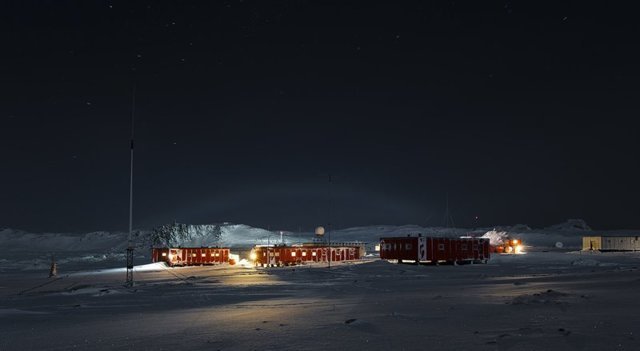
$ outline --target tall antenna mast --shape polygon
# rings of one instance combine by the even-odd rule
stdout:
[[[133,278],[133,271],[134,265],[133,261],[134,255],[133,256],[134,249],[132,243],[133,206],[133,177],[134,155],[134,132],[136,88],[134,84],[132,91],[131,129],[130,148],[130,169],[129,204],[129,216],[128,239],[128,243],[126,251],[126,286],[132,287],[134,283]]]
[[[328,224],[327,229],[329,250],[328,265],[328,269],[331,269],[332,253],[331,232],[331,207],[332,203],[331,199],[332,193],[332,178],[330,173],[329,176],[329,197],[328,220]]]

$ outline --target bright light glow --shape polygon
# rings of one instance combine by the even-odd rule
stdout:
[[[302,256],[306,256],[307,254],[307,252],[302,252]]]
[[[375,245],[375,251],[378,252],[380,251],[380,245],[378,244],[379,245]]]
[[[507,253],[511,253],[513,251],[513,247],[509,246],[507,246],[505,252]]]
[[[291,256],[294,257],[296,256],[296,252],[291,252]]]
[[[196,253],[192,253],[192,257],[196,257]]]
[[[515,252],[516,254],[520,254],[522,253],[522,249],[523,249],[522,245],[517,245],[515,248]]]
[[[166,251],[165,253],[164,251],[162,254],[163,257],[166,257],[167,255]]]
[[[520,242],[516,239],[512,240],[512,245],[516,245]]]
[[[241,259],[238,264],[240,266],[244,268],[252,268],[253,266],[253,264],[249,262],[245,259]]]
[[[251,261],[255,261],[257,258],[257,254],[253,251],[251,251],[250,255],[250,259]]]
[[[229,263],[233,262],[237,264],[237,263],[241,262],[239,254],[237,254],[229,253]],[[247,261],[243,259],[243,261],[244,261],[246,262]]]
[[[314,250],[312,253],[312,256],[316,256],[317,254]]]
[[[205,257],[206,255],[207,254],[203,253],[202,252],[201,257]]]

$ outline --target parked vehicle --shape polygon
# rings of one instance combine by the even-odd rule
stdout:
[[[523,245],[521,240],[508,237],[505,237],[501,244],[496,245],[492,245],[491,248],[492,252],[496,253],[505,254],[519,254],[523,252]]]

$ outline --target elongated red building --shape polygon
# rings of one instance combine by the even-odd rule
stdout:
[[[206,265],[220,264],[229,262],[229,248],[207,247],[198,247],[184,248],[181,247],[177,248],[152,248],[152,262],[165,262],[170,266]]]
[[[251,259],[256,266],[285,266],[316,262],[337,262],[358,260],[364,257],[365,251],[363,243],[332,243],[332,245],[322,244],[282,245],[265,246],[259,245],[254,247],[251,253]]]
[[[380,239],[380,255],[381,259],[392,260],[396,260],[400,263],[404,262],[423,263],[463,263],[467,262],[478,263],[486,263],[490,257],[490,250],[489,239],[481,238],[452,238],[434,237],[409,236],[405,237],[389,237]]]

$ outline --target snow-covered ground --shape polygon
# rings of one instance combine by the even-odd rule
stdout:
[[[640,319],[637,292],[640,287],[640,256],[632,254],[591,254],[548,252],[537,252],[518,256],[496,256],[486,265],[440,266],[397,265],[377,260],[338,265],[329,270],[322,266],[269,269],[235,266],[170,268],[157,263],[136,268],[136,286],[130,290],[123,287],[124,271],[119,268],[62,274],[52,280],[44,272],[34,271],[4,273],[0,286],[0,350],[108,350],[112,349],[153,350],[183,349],[187,344],[190,350],[316,350],[325,349],[356,350],[635,350],[640,349]]]
[[[137,257],[134,288],[123,288],[122,251],[126,245],[123,234],[97,233],[76,236],[61,234],[34,235],[8,230],[0,231],[0,241],[5,247],[0,268],[0,350],[109,350],[118,348],[136,350],[318,350],[323,349],[362,350],[640,350],[640,300],[636,297],[640,287],[640,253],[591,253],[576,251],[582,233],[592,233],[585,229],[563,230],[564,226],[537,230],[518,226],[517,231],[507,227],[495,228],[496,232],[505,232],[534,244],[526,255],[494,255],[487,265],[435,266],[399,265],[377,260],[366,260],[331,267],[317,266],[259,269],[249,265],[169,268],[161,264],[150,264],[147,257]],[[462,229],[377,226],[334,231],[332,240],[371,240],[379,237],[421,232],[425,234],[458,235],[470,232]],[[226,232],[228,243],[258,241],[266,231],[238,225],[246,237],[234,238],[232,230]],[[48,257],[53,248],[59,264],[59,276],[48,279]],[[566,243],[562,250],[553,249],[558,241]],[[288,233],[288,241],[297,237]]]

